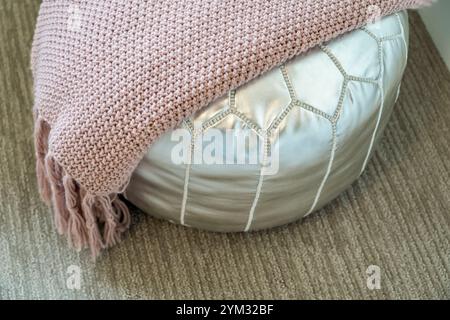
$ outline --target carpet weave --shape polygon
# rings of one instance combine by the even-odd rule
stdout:
[[[400,98],[380,146],[362,177],[345,193],[324,209],[301,222],[273,230],[248,234],[223,235],[188,229],[151,218],[135,210],[134,217],[135,222],[122,244],[105,253],[94,265],[87,252],[75,253],[54,231],[51,212],[40,201],[36,187],[32,133],[32,84],[29,67],[30,49],[39,2],[35,0],[2,0],[0,7],[0,299],[126,299],[188,299],[205,298],[228,299],[267,298],[308,299],[319,298],[342,299],[432,299],[450,299],[450,145],[448,141],[450,130],[450,75],[417,14],[411,14],[411,37],[410,60],[406,73]],[[375,264],[381,269],[381,290],[367,289],[366,268]],[[73,265],[81,268],[81,290],[67,289],[68,268]]]

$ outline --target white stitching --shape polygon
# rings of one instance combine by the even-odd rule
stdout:
[[[193,124],[188,119],[185,123],[186,127],[187,127],[191,134],[191,149],[189,155],[190,157],[189,162],[186,167],[185,174],[182,203],[181,211],[180,216],[180,224],[184,226],[186,226],[185,222],[186,212],[188,194],[191,165],[192,162],[195,145],[195,140],[196,138],[195,133],[193,130]]]
[[[266,132],[264,136],[264,150],[263,161],[262,165],[260,169],[260,174],[257,186],[255,197],[250,210],[248,220],[245,228],[244,231],[247,232],[249,231],[253,222],[256,208],[258,202],[260,198],[261,193],[264,180],[264,171],[266,167],[267,161],[268,151],[269,139]]]
[[[316,196],[312,205],[310,209],[306,215],[304,217],[308,216],[309,215],[313,212],[315,211],[317,204],[319,200],[324,187],[328,179],[331,172],[332,167],[334,160],[337,144],[337,136],[336,132],[337,130],[335,122],[333,125],[332,123],[333,139],[331,153],[329,163],[327,169],[327,170],[322,181],[316,194]]]

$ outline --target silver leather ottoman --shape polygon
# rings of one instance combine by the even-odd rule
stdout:
[[[134,174],[125,195],[127,199],[149,214],[188,226],[214,231],[227,232],[248,231],[274,227],[295,221],[319,209],[340,194],[358,178],[366,166],[388,121],[397,98],[407,58],[408,28],[407,13],[399,13],[343,36],[292,60],[216,101],[185,121],[182,127],[189,134],[190,150],[182,156],[185,162],[174,161],[174,153],[181,141],[174,139],[174,132],[169,132],[152,145]],[[248,160],[253,150],[264,160],[270,154],[272,162],[269,170],[264,161],[211,163],[203,161],[194,161],[194,150],[201,144],[200,153],[207,148],[197,136],[206,136],[214,130],[213,136],[233,134],[237,137],[247,134],[263,141],[230,157]],[[224,139],[218,147],[225,150],[229,143]]]

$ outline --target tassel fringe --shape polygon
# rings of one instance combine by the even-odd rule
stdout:
[[[108,248],[120,242],[122,234],[129,228],[131,220],[129,209],[124,202],[120,200],[117,194],[105,196],[90,194],[68,174],[63,169],[49,152],[48,145],[48,140],[50,132],[50,127],[48,123],[37,115],[35,121],[35,144],[37,177],[40,194],[44,202],[53,207],[55,224],[59,233],[66,236],[70,245],[79,251],[85,248],[89,248],[94,258],[98,257],[102,249]]]
[[[39,190],[42,200],[49,206],[51,202],[51,188],[49,182],[47,178],[47,172],[45,166],[45,158],[48,152],[48,139],[50,131],[49,125],[44,120],[35,119],[35,129],[34,133],[35,141],[36,163],[36,169],[38,185]]]

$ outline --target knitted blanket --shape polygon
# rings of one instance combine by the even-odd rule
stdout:
[[[71,0],[43,0],[37,24],[32,51],[32,65],[35,87],[35,143],[39,189],[44,200],[53,206],[58,232],[66,235],[75,248],[89,247],[95,257],[102,249],[117,243],[130,224],[129,210],[119,197],[136,166],[151,143],[166,131],[179,125],[181,121],[223,94],[319,44],[359,27],[373,19],[401,10],[427,4],[430,0],[202,0]]]

